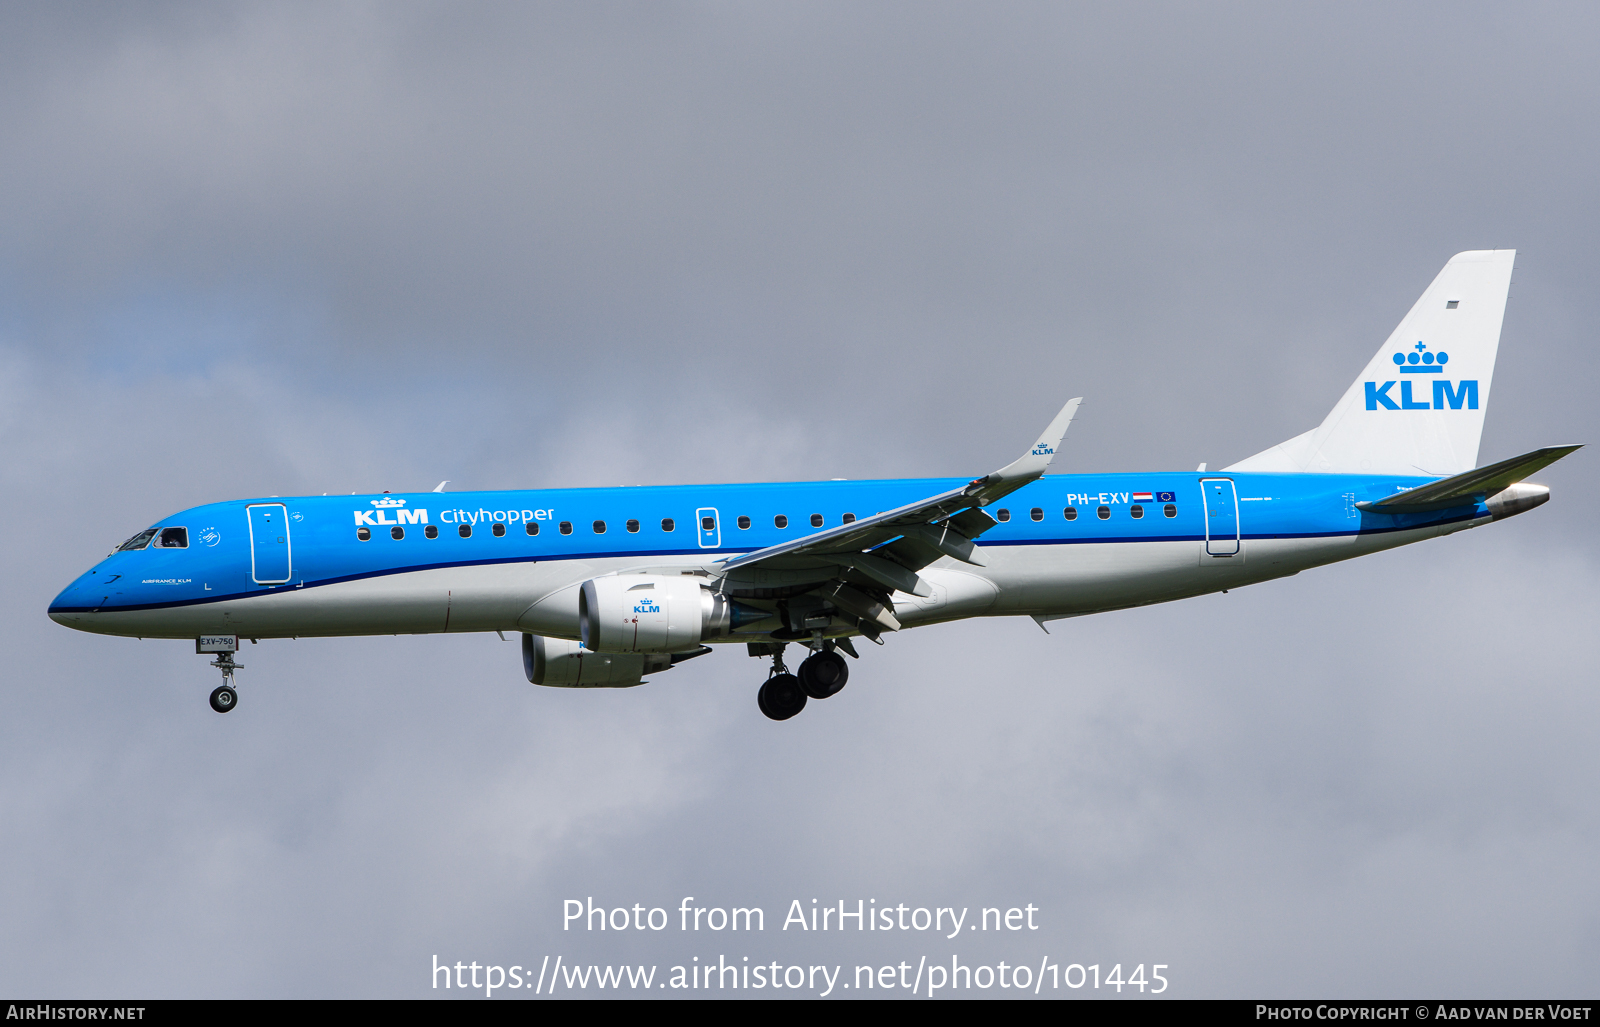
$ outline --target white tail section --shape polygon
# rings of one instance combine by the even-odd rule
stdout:
[[[1514,249],[1461,252],[1451,259],[1319,427],[1230,466],[1226,471],[1364,472],[1412,475],[1452,475],[1475,467],[1515,256]]]

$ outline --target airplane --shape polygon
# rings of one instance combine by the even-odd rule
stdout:
[[[1581,447],[1551,446],[1479,468],[1477,457],[1516,251],[1483,249],[1453,256],[1318,427],[1216,472],[1046,474],[1080,405],[1072,398],[1020,458],[980,478],[445,492],[257,498],[194,506],[135,534],[57,595],[47,614],[69,628],[112,635],[192,640],[224,677],[209,699],[219,714],[236,708],[239,639],[477,632],[520,632],[525,675],[533,685],[627,688],[728,643],[771,662],[756,699],[766,717],[783,721],[844,688],[858,639],[878,643],[909,629],[971,617],[1029,616],[1043,628],[1055,620],[1221,592],[1502,520],[1546,503],[1550,489],[1523,479]],[[783,658],[790,643],[806,653],[792,673]]]

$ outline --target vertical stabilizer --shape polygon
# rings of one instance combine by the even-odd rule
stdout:
[[[1475,467],[1515,256],[1514,249],[1461,252],[1451,259],[1319,427],[1230,466],[1227,471],[1367,472],[1413,475],[1452,475]]]

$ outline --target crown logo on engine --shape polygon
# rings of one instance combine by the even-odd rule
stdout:
[[[371,505],[380,508],[390,508],[401,507],[405,505],[407,500],[399,498],[385,498],[371,501]]]
[[[1392,358],[1401,373],[1409,374],[1424,373],[1442,373],[1449,359],[1448,353],[1441,351],[1435,352],[1428,349],[1425,343],[1418,341],[1409,353],[1395,353]]]

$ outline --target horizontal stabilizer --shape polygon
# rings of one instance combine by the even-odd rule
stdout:
[[[1363,502],[1355,505],[1366,512],[1399,514],[1423,512],[1450,508],[1483,501],[1578,449],[1579,444],[1544,448],[1483,467],[1461,473],[1417,488],[1399,492],[1374,502]]]

